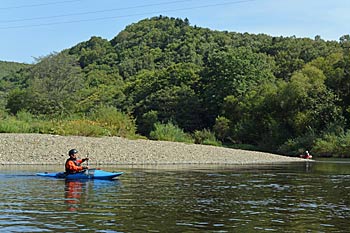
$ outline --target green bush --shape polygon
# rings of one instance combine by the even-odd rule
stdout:
[[[215,124],[213,127],[214,132],[218,139],[224,142],[229,134],[230,126],[230,120],[224,117],[220,116],[219,115],[216,119]]]
[[[156,123],[155,126],[154,124],[155,128],[154,130],[150,132],[150,138],[154,140],[170,141],[179,142],[193,143],[193,140],[190,135],[187,134],[181,129],[177,126],[170,122],[166,124]]]
[[[346,131],[348,132],[339,135],[331,134],[327,134],[322,137],[322,138],[318,139],[315,141],[315,145],[313,149],[314,152],[321,156],[345,157],[350,157],[350,131]]]
[[[17,120],[26,122],[30,123],[28,122],[32,122],[34,117],[33,116],[30,112],[24,110],[20,110],[22,111],[17,112],[16,116]]]
[[[216,139],[215,134],[210,131],[211,130],[204,129],[200,131],[196,130],[194,133],[194,142],[197,144],[211,145],[216,146],[221,146],[221,142],[220,142]]]
[[[311,148],[313,148],[316,138],[314,133],[310,132],[311,133],[292,139],[290,139],[285,142],[279,147],[277,152],[283,154],[288,155],[297,156],[303,153],[307,150],[311,151]]]
[[[81,116],[69,116],[65,119],[48,119],[35,117],[30,113],[22,110],[17,113],[16,117],[2,114],[0,124],[0,133],[36,133],[51,134],[66,135],[89,136],[119,136],[131,138],[135,138],[135,125],[133,120],[126,115],[118,111],[114,108],[100,108],[89,116],[92,119],[86,119]]]
[[[93,121],[97,122],[100,126],[104,128],[109,132],[109,136],[135,137],[136,127],[135,122],[132,118],[113,107],[109,107],[101,106],[93,111],[88,118]]]
[[[6,119],[9,115],[5,110],[1,109],[0,110],[0,120]]]
[[[10,117],[6,119],[1,121],[0,122],[0,133],[31,133],[30,129],[30,124],[27,122],[22,121],[18,121],[15,117]]]
[[[138,132],[144,135],[149,136],[150,133],[153,129],[154,131],[154,125],[157,121],[158,123],[158,112],[153,110],[150,111],[145,113],[138,120]]]
[[[54,131],[54,125],[52,121],[46,121],[40,120],[42,121],[35,121],[30,123],[30,133],[50,134],[57,134]]]
[[[87,120],[68,120],[64,121],[58,121],[54,122],[53,126],[51,129],[51,134],[66,135],[87,136],[109,136],[110,132],[95,122]]]
[[[338,142],[338,137],[334,135],[328,134],[330,135],[325,135],[324,137],[316,140],[313,150],[316,153],[321,156],[330,156],[335,154],[336,149]]]
[[[346,134],[342,134],[339,140],[338,145],[340,146],[336,147],[339,149],[336,152],[336,156],[341,157],[350,157],[350,131],[347,131]]]
[[[9,116],[4,119],[0,121],[0,133],[39,133],[52,134],[53,132],[52,130],[54,126],[51,121],[34,120],[26,113],[24,113],[18,117]]]

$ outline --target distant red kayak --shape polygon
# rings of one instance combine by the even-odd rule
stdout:
[[[308,154],[310,155],[300,155],[300,158],[307,159],[312,159],[312,155]]]

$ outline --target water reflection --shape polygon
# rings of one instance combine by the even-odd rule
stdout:
[[[86,190],[86,182],[84,182],[76,180],[66,180],[65,183],[65,202],[67,205],[69,211],[76,211],[80,209],[81,199],[82,196],[84,192],[83,191],[83,186],[85,183],[85,187],[84,187]]]
[[[64,198],[66,206],[69,211],[78,211],[85,207],[84,205],[90,202],[95,199],[99,199],[99,196],[104,195],[110,191],[108,190],[115,190],[120,184],[120,180],[65,180],[64,193]]]

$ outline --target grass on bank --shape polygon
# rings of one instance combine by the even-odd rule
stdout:
[[[117,136],[130,139],[145,138],[136,133],[136,125],[134,120],[126,114],[122,113],[114,108],[103,108],[84,116],[78,116],[61,119],[50,119],[46,117],[41,117],[35,116],[25,111],[18,112],[15,116],[10,115],[3,111],[0,111],[0,133],[30,133],[49,134],[67,136],[69,135],[95,137],[106,136]],[[159,122],[154,125],[153,131],[150,132],[150,139],[157,140],[180,142],[201,144],[217,146],[223,146],[236,149],[241,149],[259,151],[259,148],[251,145],[241,144],[227,144],[223,145],[216,137],[214,133],[206,129],[196,131],[192,134],[186,133],[176,125],[170,122],[164,124]],[[316,138],[313,143],[312,154],[323,157],[350,157],[350,130],[339,135],[327,134],[320,138]],[[296,144],[293,148],[300,148]]]
[[[19,112],[16,116],[13,116],[5,114],[0,114],[0,133],[30,133],[51,134],[67,136],[69,135],[84,136],[118,136],[132,139],[137,136],[134,120],[128,116],[112,108],[99,112],[97,111],[92,113],[87,116],[79,117],[78,116],[65,119],[49,119],[46,117],[38,117],[24,111]]]
[[[80,116],[72,117],[65,119],[50,119],[46,117],[42,117],[34,116],[30,113],[23,111],[19,112],[14,116],[4,113],[5,112],[0,113],[0,133],[31,133],[50,134],[67,136],[69,135],[94,137],[105,136],[118,136],[130,139],[144,138],[136,133],[136,128],[135,121],[127,115],[114,108],[103,108],[95,111],[84,117]],[[221,144],[216,138],[214,134],[210,131],[205,129],[201,131],[197,131],[193,134],[186,133],[176,125],[170,122],[165,124],[158,123],[154,124],[154,130],[150,132],[150,139],[157,140],[180,142],[201,144],[217,146],[221,146]]]

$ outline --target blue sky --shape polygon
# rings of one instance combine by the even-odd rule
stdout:
[[[190,24],[215,30],[225,30],[233,32],[263,33],[274,36],[292,36],[313,38],[317,35],[326,40],[338,40],[343,35],[350,34],[350,0],[212,0],[170,0],[166,1],[156,0],[145,1],[135,0],[51,0],[0,0],[0,60],[33,63],[35,59],[73,46],[80,42],[88,40],[92,36],[98,36],[110,40],[127,26],[145,18],[161,15],[172,17],[189,18]]]

